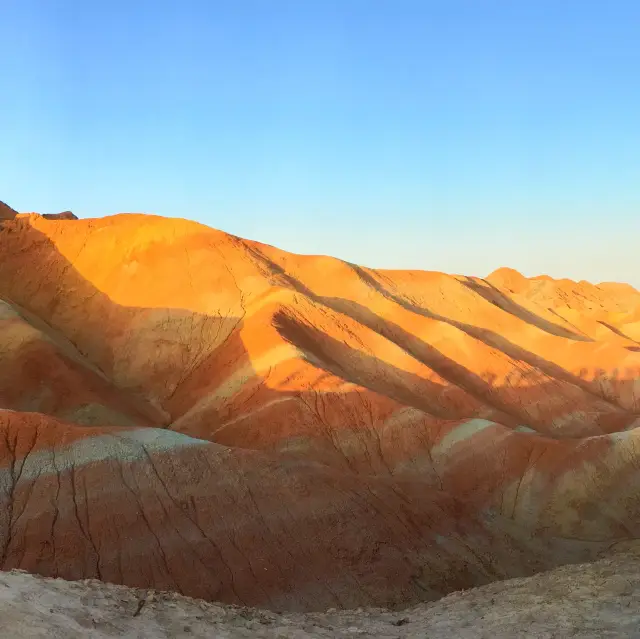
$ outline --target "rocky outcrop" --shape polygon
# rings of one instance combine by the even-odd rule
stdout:
[[[6,303],[0,319],[0,405],[14,412],[0,412],[0,542],[2,566],[72,579],[90,577],[139,587],[169,589],[206,599],[287,610],[406,605],[499,579],[524,576],[556,565],[592,559],[612,544],[635,539],[640,533],[636,472],[639,446],[640,292],[567,280],[529,279],[507,270],[485,279],[423,272],[376,271],[327,257],[298,256],[182,220],[133,215],[66,222],[24,215],[0,227],[0,296]]]
[[[51,220],[76,220],[79,218],[70,211],[59,212],[61,213],[49,214],[43,214],[43,218]]]
[[[70,211],[64,211],[59,213],[46,214],[42,214],[42,217],[49,220],[77,220],[78,218],[75,214]],[[14,220],[19,213],[13,209],[2,201],[0,201],[0,220]]]

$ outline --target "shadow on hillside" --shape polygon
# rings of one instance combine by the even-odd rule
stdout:
[[[524,363],[532,368],[523,371],[521,366],[513,371],[520,373],[518,383],[499,387],[495,385],[495,377],[490,373],[479,375],[467,369],[432,346],[388,319],[380,317],[368,308],[352,300],[318,295],[259,250],[250,247],[250,253],[276,283],[285,284],[316,302],[352,318],[393,342],[452,384],[460,387],[478,399],[487,402],[508,416],[521,420],[531,416],[520,409],[530,403],[534,404],[558,391],[556,379],[583,392],[576,395],[575,411],[581,410],[580,402],[584,399],[583,393],[592,401],[608,403],[612,410],[630,415],[640,414],[634,392],[635,383],[640,374],[640,368],[622,371],[615,369],[609,372],[599,369],[592,371],[592,378],[586,368],[575,374],[489,330],[441,316],[387,289],[361,267],[350,263],[350,266],[365,283],[396,304],[417,315],[449,324],[477,340],[508,355],[517,363]],[[377,360],[380,366],[394,371],[394,376],[411,380],[411,375],[399,371],[387,363]],[[591,339],[573,333],[570,338],[582,341]],[[545,320],[536,316],[530,321],[538,326]],[[506,403],[500,399],[506,392],[512,401]],[[541,376],[534,369],[541,371],[548,378],[540,382]],[[559,335],[559,327],[545,329]],[[509,311],[516,314],[514,302]],[[422,407],[429,412],[423,402]]]
[[[598,322],[619,336],[625,339],[636,343],[640,345],[638,341],[631,338],[627,335],[620,329],[604,321],[600,320]],[[634,350],[636,347],[626,347],[630,350]]]
[[[507,296],[491,283],[486,280],[482,280],[483,283],[468,277],[459,282],[502,310],[509,313],[519,319],[545,331],[550,334],[568,339],[580,341],[593,341],[590,337],[581,333],[576,330],[575,332],[539,316],[516,302]]]
[[[13,301],[48,323],[53,340],[62,332],[82,358],[99,369],[125,396],[144,397],[152,412],[164,411],[165,417],[154,424],[166,427],[180,419],[202,398],[213,393],[235,372],[243,370],[255,408],[277,404],[285,396],[298,398],[305,407],[317,401],[315,391],[284,391],[269,387],[267,377],[254,370],[240,335],[244,318],[223,313],[208,315],[178,308],[148,308],[120,306],[83,277],[46,236],[24,219],[5,224],[0,230],[4,260],[0,265],[0,278]],[[336,375],[397,402],[418,409],[438,421],[470,418],[491,408],[491,418],[511,427],[526,425],[547,433],[550,414],[543,406],[553,395],[564,395],[565,412],[582,411],[586,402],[609,412],[610,430],[616,430],[638,415],[628,406],[639,371],[597,371],[594,380],[572,373],[490,331],[438,315],[387,289],[361,267],[351,265],[357,276],[380,293],[414,314],[448,323],[480,341],[544,373],[544,379],[534,370],[526,371],[515,381],[499,386],[491,374],[478,375],[448,357],[433,346],[357,302],[337,297],[319,296],[253,246],[245,245],[247,252],[273,284],[289,286],[315,302],[350,317],[391,341],[446,380],[444,384],[404,371],[383,360],[355,350],[281,310],[274,319],[277,330],[304,353],[313,355],[313,363]],[[215,408],[204,413],[209,424],[198,431],[185,433],[218,441],[212,434],[238,416],[231,413],[245,402],[235,403],[232,396],[217,402]],[[292,432],[285,424],[272,428],[275,434],[327,438],[327,424],[320,414],[309,416],[313,429],[300,422],[301,433]],[[537,325],[541,322],[491,287],[491,296],[499,294],[505,311],[524,316]],[[260,445],[260,439],[241,435],[237,441],[227,427],[222,440],[228,445]],[[360,402],[360,394],[335,393],[332,400],[347,404]],[[71,328],[64,318],[82,313],[82,324]],[[28,276],[29,270],[47,274],[48,285]],[[24,234],[20,246],[12,252],[12,239],[19,230]],[[263,420],[268,414],[286,421],[286,412],[272,413],[262,412]],[[561,327],[547,326],[545,330],[558,334]],[[329,429],[348,428],[336,421]],[[367,427],[377,428],[373,418]],[[475,290],[484,287],[465,283]],[[476,290],[485,297],[489,292]],[[572,334],[569,339],[583,339]]]

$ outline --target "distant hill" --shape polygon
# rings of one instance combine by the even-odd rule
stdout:
[[[16,218],[17,212],[5,203],[0,200],[0,220],[10,220]]]

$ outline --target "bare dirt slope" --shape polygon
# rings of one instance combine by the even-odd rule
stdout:
[[[592,638],[616,637],[630,639],[640,637],[640,563],[636,557],[625,555],[591,564],[565,567],[529,578],[511,580],[452,594],[432,604],[424,604],[399,612],[377,609],[280,614],[261,610],[212,604],[175,595],[109,585],[95,581],[72,582],[39,578],[23,573],[0,573],[0,634],[17,639],[58,639],[123,637],[128,638],[226,638],[257,637],[289,639],[352,637],[395,639],[408,638],[450,639],[554,637]]]
[[[611,546],[640,536],[640,293],[630,287],[525,277],[505,268],[484,279],[430,272],[373,270],[324,256],[299,256],[183,220],[131,214],[92,220],[50,219],[31,213],[0,223],[0,408],[0,476],[0,566],[71,579],[91,578],[138,587],[168,589],[204,599],[296,611],[365,606],[405,606],[461,589],[597,557]]]

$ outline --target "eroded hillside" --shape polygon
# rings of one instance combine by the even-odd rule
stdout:
[[[524,576],[552,566],[594,558],[606,548],[636,538],[640,532],[638,475],[640,430],[640,293],[628,286],[531,278],[503,268],[485,279],[414,271],[376,271],[328,257],[295,255],[182,220],[130,214],[92,220],[46,219],[35,214],[0,222],[0,407],[0,458],[0,542],[2,566],[73,579],[88,577],[134,586],[168,589],[212,600],[293,610],[370,605],[401,606],[506,577]]]

